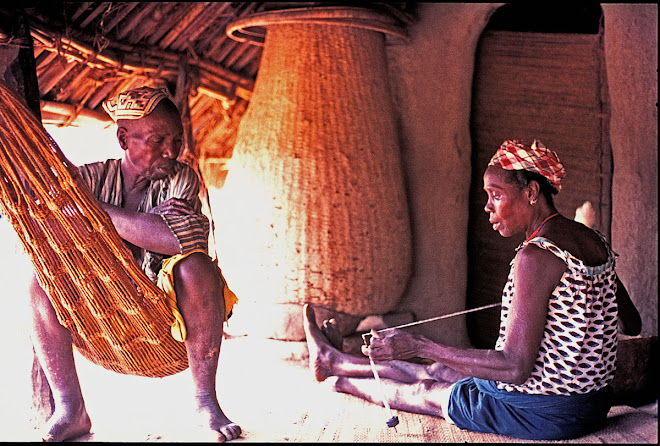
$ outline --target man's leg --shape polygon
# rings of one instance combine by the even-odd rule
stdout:
[[[177,297],[177,304],[186,324],[187,334],[185,342],[189,364],[193,380],[197,412],[202,418],[202,424],[217,432],[219,441],[232,440],[241,435],[241,428],[226,417],[219,405],[216,393],[216,377],[224,324],[225,306],[223,295],[223,286],[218,269],[209,257],[200,253],[194,253],[177,263],[174,269],[174,284]]]
[[[86,410],[75,366],[71,335],[69,331],[59,323],[54,309],[47,295],[38,282],[34,275],[29,289],[31,301],[32,319],[32,326],[31,337],[37,357],[51,388],[55,404],[55,412],[41,430],[43,441],[62,441],[75,438],[90,432],[91,422]]]

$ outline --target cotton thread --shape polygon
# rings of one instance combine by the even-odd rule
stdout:
[[[377,333],[398,329],[421,324],[437,320],[444,319],[493,307],[502,305],[499,303],[495,303],[480,307],[456,312],[420,321],[400,325],[379,330]],[[383,387],[373,359],[369,353],[369,359],[372,372],[382,395],[382,401],[387,413],[388,417],[386,424],[389,427],[394,427],[399,424],[399,420],[397,416],[393,416]],[[361,336],[366,346],[369,346],[369,341],[367,340],[367,336],[371,336],[371,333],[366,333]]]

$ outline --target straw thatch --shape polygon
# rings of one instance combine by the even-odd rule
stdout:
[[[316,2],[63,2],[39,2],[24,9],[32,39],[44,124],[86,126],[90,117],[98,117],[102,123],[106,118],[100,103],[120,91],[145,84],[164,82],[174,91],[182,71],[190,80],[187,91],[176,91],[178,98],[190,100],[192,132],[201,158],[214,160],[230,157],[238,125],[248,104],[259,67],[262,48],[226,35],[227,27],[233,22],[260,12],[323,5]],[[364,2],[359,6],[385,10],[397,15],[403,4]],[[14,38],[6,41],[0,37],[2,45],[22,45],[26,43]],[[217,186],[221,186],[224,173],[220,173]],[[21,8],[12,8],[9,13],[14,14]]]

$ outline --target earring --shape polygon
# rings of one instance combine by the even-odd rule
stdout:
[[[531,206],[535,205],[536,201],[537,201],[535,197],[534,200],[533,198],[530,202],[530,205],[533,205]]]

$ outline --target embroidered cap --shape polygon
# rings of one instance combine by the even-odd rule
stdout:
[[[561,181],[566,175],[565,168],[554,151],[547,149],[539,140],[534,140],[531,146],[526,145],[518,140],[505,140],[490,161],[488,165],[494,165],[506,170],[525,170],[537,173],[548,179],[552,187],[558,192],[561,190]]]
[[[120,119],[139,119],[151,113],[161,100],[167,98],[171,99],[168,90],[165,88],[140,87],[135,89],[120,93],[118,95],[103,102],[102,106],[115,122]]]

